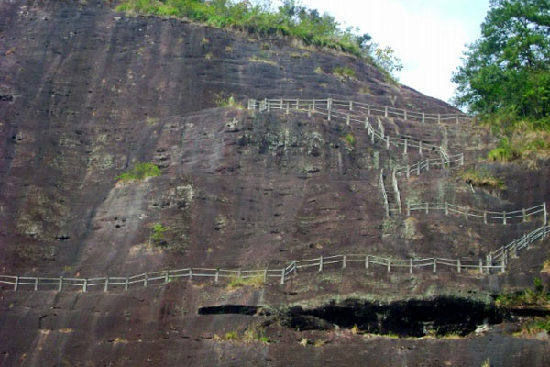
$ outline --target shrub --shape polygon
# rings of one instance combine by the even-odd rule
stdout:
[[[160,223],[155,223],[152,228],[151,230],[150,237],[150,241],[152,241],[154,245],[159,246],[165,246],[167,243],[164,236],[164,233],[170,229],[166,227],[165,227]]]
[[[342,67],[338,66],[333,69],[332,74],[341,78],[346,79],[346,78],[351,79],[355,79],[356,77],[356,72],[352,69],[346,66]]]
[[[550,306],[550,293],[545,291],[544,286],[540,278],[535,278],[533,281],[533,288],[528,288],[523,291],[510,294],[503,294],[498,296],[495,302],[497,306],[504,307],[531,306]]]
[[[468,169],[460,174],[461,177],[465,182],[474,186],[483,187],[489,187],[502,189],[506,188],[502,180],[492,175],[486,170],[482,170]]]
[[[216,106],[221,107],[230,107],[239,109],[243,109],[244,107],[240,103],[236,101],[233,95],[227,96],[221,95],[223,94],[217,94],[216,97],[214,103],[215,101]]]
[[[142,180],[146,178],[151,177],[160,176],[160,170],[158,166],[153,163],[149,162],[141,162],[136,164],[134,168],[130,170],[123,173],[116,177],[117,180],[122,181],[129,181]]]
[[[346,143],[349,147],[354,147],[356,144],[356,140],[355,136],[351,133],[349,133],[344,136],[344,139]]]
[[[209,1],[199,0],[123,0],[116,10],[128,12],[132,14],[146,14],[184,18],[189,18],[216,27],[229,27],[257,34],[261,36],[270,36],[277,35],[294,37],[309,45],[343,51],[357,56],[361,56],[370,51],[370,36],[354,34],[351,29],[341,29],[339,23],[332,17],[328,15],[320,15],[318,11],[297,5],[294,0],[285,0],[277,10],[271,10],[269,6],[253,5],[244,1],[218,0]]]
[[[235,331],[230,331],[225,333],[225,340],[238,340],[238,333]]]

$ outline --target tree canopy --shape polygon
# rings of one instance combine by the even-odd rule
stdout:
[[[549,128],[550,76],[550,2],[546,0],[491,0],[489,11],[481,27],[481,38],[469,46],[462,64],[453,76],[453,81],[458,84],[455,102],[460,106],[466,106],[470,112],[486,115],[505,113],[512,120],[530,119]]]

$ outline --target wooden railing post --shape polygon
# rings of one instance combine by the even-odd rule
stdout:
[[[63,281],[63,277],[61,276],[59,277],[58,288],[58,292],[61,292],[62,291]]]
[[[387,119],[388,115],[388,106],[385,106],[384,118],[385,116]]]
[[[169,272],[167,270],[164,275],[164,283],[167,284],[168,284],[170,280],[169,276]]]
[[[108,291],[109,277],[110,276],[106,276],[105,278],[104,287],[104,292],[107,292]]]
[[[413,260],[411,257],[410,262],[410,274],[414,273],[413,272]]]
[[[128,291],[129,283],[129,277],[126,277],[125,282],[125,291]]]
[[[346,125],[349,126],[350,124],[350,116],[348,113],[346,116]]]
[[[507,212],[503,211],[502,216],[503,221],[503,225],[506,225],[507,223],[506,213]]]
[[[403,154],[406,155],[407,155],[408,141],[408,139],[404,139],[404,145]]]
[[[144,287],[147,287],[148,285],[148,275],[146,272],[144,275]]]
[[[442,123],[441,122],[441,114],[438,114],[437,116],[438,120],[438,124]]]
[[[369,265],[369,255],[366,255],[365,260],[365,269],[367,269],[368,271]]]
[[[323,271],[323,256],[320,256],[319,267],[318,271],[321,272]]]
[[[423,111],[422,116],[422,123],[425,123],[425,114]]]
[[[345,269],[346,269],[347,265],[347,256],[345,255],[344,254],[343,259],[342,268]]]
[[[445,216],[448,216],[449,213],[448,208],[448,204],[449,203],[445,202],[445,210],[444,208],[445,212]]]
[[[520,209],[522,210],[522,221],[524,224],[527,220],[526,212],[525,208]]]
[[[437,261],[435,257],[433,260],[433,272],[436,273],[437,267]]]
[[[39,277],[36,277],[35,280],[34,286],[34,290],[36,291],[38,290],[39,282]]]
[[[83,284],[82,291],[83,293],[87,292],[88,279],[86,278],[85,277]]]
[[[349,101],[349,111],[353,111],[353,101]]]
[[[391,259],[388,259],[387,262],[387,268],[388,274],[391,270]]]
[[[487,211],[484,211],[483,216],[484,224],[488,224],[487,217]]]
[[[504,259],[501,259],[501,273],[504,273],[506,269],[505,270],[506,266],[506,263]]]
[[[215,273],[214,279],[215,283],[218,283],[219,279],[219,270],[217,269]]]
[[[14,287],[14,291],[17,291],[18,287],[19,280],[19,276],[16,276],[15,279]]]
[[[461,264],[460,259],[457,259],[457,273],[461,273]]]
[[[422,156],[423,156],[423,150],[422,141],[419,141],[419,155]]]
[[[263,280],[264,278],[264,282],[265,284],[268,280],[268,270],[267,267],[264,271],[264,275]]]
[[[411,215],[411,211],[410,204],[408,201],[406,205],[407,209],[407,216],[410,217]]]
[[[405,110],[403,110],[403,115],[404,113],[403,118],[405,120],[407,120],[407,111]]]
[[[280,284],[283,285],[285,280],[285,269],[284,267],[281,271],[281,275]]]
[[[328,120],[329,121],[331,121],[332,105],[332,98],[328,98],[327,100]]]
[[[483,263],[481,257],[479,260],[479,270],[480,274],[483,274]]]

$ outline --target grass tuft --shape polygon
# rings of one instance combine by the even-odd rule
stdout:
[[[248,286],[256,288],[261,288],[265,283],[263,274],[260,274],[248,277],[238,276],[236,275],[230,278],[229,282],[227,286],[228,289],[233,289]]]
[[[153,163],[149,162],[141,162],[136,164],[136,166],[132,169],[123,173],[116,177],[116,179],[123,182],[134,181],[139,181],[151,177],[160,176],[160,170],[158,166]]]

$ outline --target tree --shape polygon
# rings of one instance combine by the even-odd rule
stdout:
[[[548,120],[550,96],[550,2],[546,0],[491,0],[489,11],[481,27],[481,38],[469,46],[465,54],[463,65],[459,67],[453,76],[453,82],[458,84],[454,103],[460,106],[466,106],[471,112],[486,115],[504,112],[517,119],[527,118],[535,120],[540,119]]]

